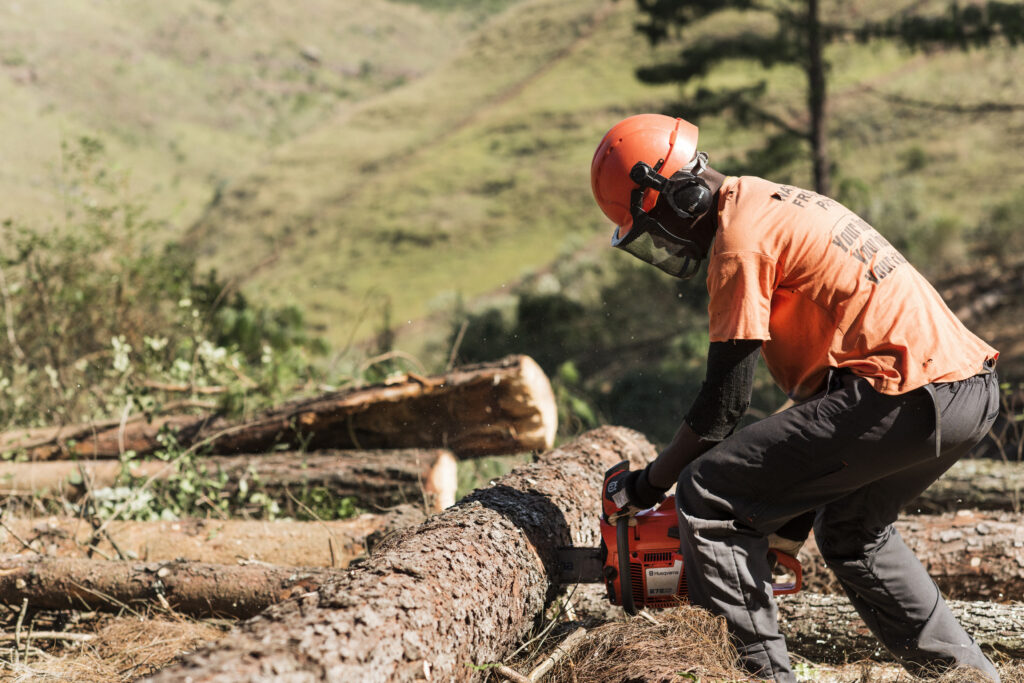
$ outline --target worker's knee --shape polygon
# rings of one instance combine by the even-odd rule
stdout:
[[[829,523],[827,514],[819,514],[814,523],[815,542],[824,559],[829,566],[840,565],[844,560],[861,558],[876,552],[887,543],[892,531],[892,525],[876,528],[851,523],[837,524]]]

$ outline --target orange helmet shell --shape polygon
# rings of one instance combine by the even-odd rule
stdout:
[[[630,210],[630,195],[638,186],[629,178],[630,171],[638,161],[643,161],[656,168],[660,159],[664,161],[658,172],[667,178],[691,161],[697,150],[698,128],[685,120],[657,114],[640,114],[622,120],[607,132],[595,152],[591,167],[591,181],[594,198],[604,213],[618,228],[617,235],[624,238],[632,226],[633,219]],[[648,212],[654,207],[659,193],[649,188],[644,195],[643,209]]]

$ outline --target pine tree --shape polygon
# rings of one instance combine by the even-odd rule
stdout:
[[[891,39],[913,49],[940,47],[969,48],[983,46],[1000,37],[1014,45],[1024,39],[1024,2],[991,2],[963,7],[953,2],[944,14],[934,15],[899,14],[884,21],[866,21],[855,26],[823,22],[819,0],[636,0],[642,19],[636,28],[656,45],[684,28],[722,12],[731,11],[741,16],[755,13],[772,16],[772,28],[755,30],[743,19],[731,22],[739,28],[731,34],[703,35],[685,45],[675,60],[640,68],[637,75],[643,81],[658,84],[676,82],[684,85],[707,74],[724,60],[743,59],[766,70],[778,65],[796,65],[806,77],[806,124],[801,124],[774,112],[762,102],[767,83],[764,79],[735,88],[698,88],[693,97],[672,107],[692,121],[708,114],[730,114],[739,125],[765,125],[773,130],[764,148],[752,154],[747,166],[763,169],[780,166],[810,150],[815,191],[829,195],[832,168],[827,145],[827,72],[826,47],[835,41],[853,38],[858,40]]]

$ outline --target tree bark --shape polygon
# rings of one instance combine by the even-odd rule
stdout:
[[[288,506],[287,491],[296,493],[304,489],[322,489],[338,497],[353,497],[361,507],[383,508],[405,503],[427,504],[430,510],[437,511],[454,504],[457,484],[456,460],[451,452],[443,449],[406,449],[391,451],[318,451],[313,453],[287,452],[269,455],[219,456],[197,459],[190,464],[213,480],[225,482],[220,492],[227,497],[237,494],[242,481]],[[124,466],[118,461],[90,460],[0,463],[0,496],[15,497],[57,495],[69,500],[78,500],[88,488],[97,489],[126,483],[132,478],[166,480],[179,473],[174,465],[159,460],[133,461]]]
[[[988,514],[969,511],[958,513],[939,516],[913,516],[898,520],[895,525],[906,544],[915,552],[946,597],[964,600],[1024,601],[1024,529],[1020,515]],[[804,567],[805,589],[812,592],[839,593],[841,588],[813,543],[808,543],[799,556]]]
[[[781,629],[791,652],[816,662],[829,663],[846,663],[866,658],[888,661],[893,659],[871,633],[845,596],[835,596],[802,593],[790,596],[783,596],[779,601]],[[1024,604],[999,604],[988,602],[972,602],[950,601],[950,607],[960,622],[986,652],[1003,654],[1013,658],[1024,658]]]
[[[511,356],[501,361],[461,368],[441,376],[426,378],[409,374],[399,381],[288,403],[247,421],[235,422],[216,416],[175,416],[129,421],[125,424],[83,425],[0,434],[0,453],[23,453],[33,460],[52,460],[75,456],[83,458],[110,458],[129,450],[144,456],[161,448],[156,438],[161,428],[171,429],[184,447],[201,443],[210,451],[219,454],[258,453],[278,448],[317,449],[447,448],[464,457],[544,450],[552,445],[557,424],[557,410],[550,382],[536,362],[526,356]]]
[[[118,562],[35,556],[7,556],[0,559],[0,602],[9,605],[20,605],[24,599],[35,609],[78,609],[116,611],[154,606],[163,606],[185,614],[200,616],[250,617],[283,600],[315,590],[339,570],[315,568],[302,569],[261,565],[224,565],[173,561],[158,563]]]
[[[557,590],[557,546],[597,544],[601,486],[604,470],[627,458],[636,469],[656,453],[641,435],[621,428],[603,428],[586,433],[574,441],[541,457],[540,462],[519,468],[419,526],[395,533],[365,562],[310,595],[277,606],[240,626],[219,642],[188,656],[151,680],[236,681],[307,680],[409,681],[426,678],[441,681],[480,680],[478,666],[499,660],[530,631]]]
[[[147,562],[179,559],[220,564],[233,564],[241,560],[286,566],[343,568],[370,550],[370,546],[395,530],[421,523],[426,516],[420,507],[400,506],[384,513],[359,515],[351,519],[318,522],[187,519],[177,521],[139,522],[111,521],[102,538],[94,538],[92,526],[85,520],[74,518],[22,519],[5,519],[0,528],[0,553],[12,554],[30,550],[46,556],[84,559],[96,554],[105,558],[116,558],[120,552],[130,559]]]
[[[958,462],[932,485],[918,498],[905,507],[906,512],[931,514],[972,508],[986,510],[1021,511],[1022,495],[1024,491],[1024,464],[985,459],[966,459]]]
[[[827,103],[825,69],[818,0],[807,0],[807,24],[806,28],[807,46],[805,69],[808,81],[807,101],[810,118],[809,138],[812,151],[812,162],[815,191],[826,196],[830,195],[830,166],[827,145],[827,120],[826,107]]]

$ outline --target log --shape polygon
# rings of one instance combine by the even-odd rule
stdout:
[[[286,566],[345,568],[356,558],[365,555],[374,543],[395,530],[421,523],[426,516],[420,507],[404,505],[380,514],[362,514],[350,519],[318,522],[192,519],[152,522],[110,521],[106,529],[107,534],[94,540],[92,525],[78,518],[6,519],[0,522],[0,554],[14,554],[28,550],[51,557],[88,558],[91,550],[105,558],[116,558],[119,548],[128,558],[144,561],[165,561],[177,559],[223,564],[250,561]]]
[[[437,377],[406,376],[391,382],[289,403],[261,414],[250,420],[235,422],[216,416],[171,416],[116,424],[71,426],[0,434],[0,454],[24,454],[31,460],[117,457],[128,449],[144,456],[161,448],[156,437],[161,428],[171,429],[184,447],[203,442],[210,452],[221,454],[257,453],[278,449],[322,449],[447,448],[464,457],[503,454],[546,449],[552,445],[557,425],[557,408],[549,380],[536,362],[526,356],[511,356],[501,361],[464,367]]]
[[[783,597],[779,601],[781,628],[791,652],[816,662],[827,663],[841,663],[852,662],[867,658],[891,662],[891,657],[870,632],[845,596],[802,593]],[[949,601],[950,607],[963,626],[986,652],[1000,654],[1016,659],[1024,657],[1024,603],[1002,604],[987,602]]]
[[[366,562],[346,572],[313,594],[276,606],[233,630],[220,641],[189,655],[151,679],[157,681],[273,681],[286,680],[405,681],[426,678],[439,681],[480,680],[482,665],[501,660],[532,628],[557,590],[557,546],[598,544],[598,518],[603,471],[624,458],[637,468],[656,454],[652,446],[638,434],[622,428],[601,428],[541,457],[538,463],[522,466],[416,527],[396,532],[380,546]]]
[[[339,570],[316,568],[299,569],[258,564],[225,565],[179,561],[143,563],[34,556],[0,556],[0,603],[20,606],[25,599],[35,609],[63,610],[74,609],[113,611],[160,606],[193,616],[247,618],[259,613],[271,605],[314,590]]]
[[[778,596],[780,628],[791,653],[818,663],[840,664],[868,659],[892,661],[892,657],[873,636],[846,597],[841,595],[824,595],[804,591],[797,594]],[[996,653],[1018,659],[1024,657],[1024,603],[1003,604],[981,601],[949,601],[949,605],[961,623],[987,653]],[[612,606],[605,597],[605,588],[597,584],[575,586],[572,599],[577,618],[590,625],[627,618],[621,607]],[[663,611],[655,610],[650,613],[656,618]]]
[[[969,509],[1021,511],[1024,491],[1024,463],[1008,462],[986,459],[965,459],[960,461],[935,482],[920,496],[905,507],[906,512],[931,514]]]
[[[383,508],[410,502],[425,504],[434,512],[454,504],[457,485],[456,461],[451,452],[443,449],[401,449],[393,451],[346,451],[286,452],[269,455],[219,456],[194,459],[189,465],[215,481],[225,481],[219,493],[226,498],[235,498],[243,479],[249,489],[258,489],[275,500],[287,501],[287,491],[297,494],[304,489],[322,489],[337,497],[352,497],[361,508]],[[179,474],[176,467],[160,460],[136,460],[123,467],[118,461],[104,460],[0,463],[0,496],[15,497],[55,495],[74,502],[86,492],[85,479],[93,490],[126,483],[134,478],[164,480]]]
[[[1024,527],[1021,516],[1007,513],[989,514],[973,511],[962,511],[958,513],[938,516],[912,516],[901,519],[895,525],[905,542],[915,553],[947,597],[963,600],[1024,601]],[[841,589],[813,542],[806,545],[800,556],[804,570],[805,590],[822,593],[840,593]]]

